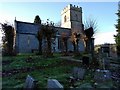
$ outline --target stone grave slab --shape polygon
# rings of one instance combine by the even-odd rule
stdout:
[[[85,72],[86,70],[82,68],[74,67],[73,70],[73,77],[77,79],[83,79],[85,74]]]
[[[78,67],[74,67],[72,73],[72,74],[74,78],[78,78]]]
[[[25,82],[24,88],[27,89],[34,90],[32,89],[36,88],[36,85],[37,81],[33,79],[30,75],[28,75]]]
[[[56,88],[62,90],[63,90],[63,86],[55,79],[48,79],[47,86],[48,89],[52,90],[52,88]]]

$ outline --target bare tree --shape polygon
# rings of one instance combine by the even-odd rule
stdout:
[[[55,27],[61,27],[61,21],[59,20],[56,24],[55,22]]]
[[[96,33],[98,29],[97,21],[96,20],[92,18],[88,18],[84,23],[84,29],[86,30],[84,30],[86,37],[85,36],[86,40],[85,39],[86,47],[86,51],[90,53],[91,53],[92,56],[92,60],[91,65],[95,66],[97,62],[95,59],[94,54],[94,38],[93,37]]]
[[[74,48],[74,52],[78,52],[78,43],[80,38],[80,34],[75,33],[77,32],[72,32],[71,38],[71,42],[72,42]]]
[[[98,25],[96,19],[90,18],[88,18],[88,19],[84,21],[84,28],[85,30],[91,28],[92,26],[93,30],[93,36],[98,30]]]
[[[44,23],[46,24],[41,26],[41,29],[42,33],[41,31],[43,39],[45,39],[47,42],[47,47],[46,45],[47,51],[45,54],[45,57],[49,57],[53,56],[52,49],[52,38],[55,38],[56,31],[54,27],[54,24],[51,20],[50,22],[48,18],[47,21],[48,22]]]
[[[63,44],[63,48],[67,54],[68,49],[67,45],[68,46],[67,40],[68,42],[68,37],[67,33],[63,32],[61,36],[62,42]]]

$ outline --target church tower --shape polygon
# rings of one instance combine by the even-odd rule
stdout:
[[[83,29],[82,18],[82,8],[77,6],[76,8],[75,4],[73,7],[72,4],[71,4],[67,6],[62,10],[61,15],[61,27],[67,28],[71,28],[72,32],[82,33]]]

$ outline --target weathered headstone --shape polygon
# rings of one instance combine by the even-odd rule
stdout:
[[[87,56],[83,56],[82,59],[82,64],[86,66],[89,66],[89,57]]]
[[[111,80],[111,72],[108,70],[98,70],[100,69],[96,70],[94,76],[94,80],[98,83],[100,83]]]
[[[72,74],[74,78],[78,78],[78,67],[74,67],[72,73]]]
[[[52,90],[52,88],[57,88],[58,89],[63,90],[63,86],[55,79],[48,79],[47,86],[48,90]]]
[[[26,79],[24,88],[27,89],[28,89],[32,90],[36,88],[36,83],[37,81],[33,79],[29,74]]]
[[[85,69],[80,68],[76,67],[74,67],[73,70],[73,77],[77,79],[83,79],[85,74]]]
[[[104,58],[104,61],[105,69],[109,69],[110,65],[110,62],[108,58]]]
[[[78,69],[78,79],[83,79],[85,74],[85,69],[79,68]]]

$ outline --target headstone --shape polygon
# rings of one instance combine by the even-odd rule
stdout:
[[[63,90],[63,86],[55,79],[48,79],[47,86],[48,89],[52,90],[52,88],[56,88],[62,90]]]
[[[89,66],[89,57],[87,56],[83,56],[82,59],[82,64],[86,66]]]
[[[83,79],[85,74],[85,69],[80,68],[76,67],[74,67],[73,70],[73,77],[77,79]]]
[[[98,83],[100,83],[111,80],[111,72],[108,70],[103,70],[97,69],[95,72],[94,76],[94,80]]]
[[[108,58],[104,58],[104,61],[105,69],[109,69],[110,65],[110,62]]]
[[[33,79],[29,74],[26,79],[24,88],[27,89],[28,89],[32,90],[36,88],[36,83],[37,81]]]
[[[72,73],[72,74],[74,78],[78,78],[78,67],[74,67]]]

